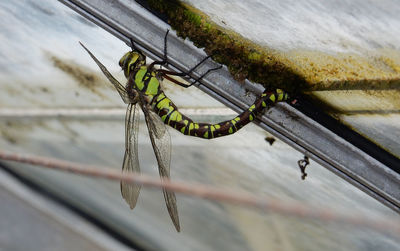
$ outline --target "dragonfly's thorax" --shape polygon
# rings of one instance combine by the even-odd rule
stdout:
[[[141,96],[145,96],[149,103],[150,101],[161,92],[161,88],[160,83],[156,76],[156,72],[149,70],[146,66],[142,66],[141,68],[137,70],[137,72],[133,75],[131,76],[135,79],[134,80],[135,89],[143,95]]]

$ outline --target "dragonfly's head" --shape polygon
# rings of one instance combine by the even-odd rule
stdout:
[[[126,78],[127,77],[128,78],[131,72],[135,72],[136,71],[142,66],[146,64],[146,57],[140,52],[135,51],[131,51],[129,52],[128,52],[120,59],[119,64],[123,70]]]

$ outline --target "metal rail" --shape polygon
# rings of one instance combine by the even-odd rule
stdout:
[[[287,104],[281,104],[269,110],[257,123],[264,129],[346,180],[396,211],[400,213],[400,174],[395,171],[395,167],[386,165],[309,117]],[[126,0],[59,0],[83,16],[87,18],[128,44],[131,36],[150,58],[160,58],[163,53],[163,40],[165,33],[169,26],[135,2]],[[226,67],[206,76],[197,87],[239,113],[248,107],[262,90],[262,86],[251,82],[239,83],[232,78]],[[182,71],[187,70],[207,55],[202,50],[197,48],[190,42],[179,38],[171,31],[168,41],[169,68]],[[199,77],[205,70],[217,66],[214,62],[207,61],[197,72],[193,73],[192,77]]]

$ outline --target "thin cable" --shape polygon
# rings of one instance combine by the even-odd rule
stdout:
[[[248,193],[223,189],[200,184],[191,184],[183,182],[171,181],[167,179],[161,179],[141,174],[123,174],[115,169],[72,162],[65,161],[53,158],[44,157],[33,155],[13,153],[0,150],[0,159],[19,162],[34,165],[95,177],[113,180],[121,180],[127,182],[160,189],[163,188],[175,192],[219,202],[225,202],[244,206],[257,208],[267,212],[273,212],[278,214],[317,220],[334,223],[343,223],[356,226],[371,228],[398,236],[400,235],[400,221],[393,219],[372,219],[357,212],[356,216],[342,213],[328,209],[318,208],[305,205],[300,203],[286,202],[261,196],[256,196]]]

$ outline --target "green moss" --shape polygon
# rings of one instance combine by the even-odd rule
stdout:
[[[268,51],[235,33],[224,29],[213,22],[205,15],[196,9],[186,4],[176,0],[148,0],[149,6],[155,10],[167,15],[169,24],[175,29],[178,35],[183,38],[189,38],[196,46],[205,48],[206,53],[213,55],[213,59],[218,62],[227,66],[234,78],[242,82],[246,78],[251,81],[263,84],[268,89],[282,88],[293,93],[307,88],[306,81],[298,74],[281,62],[281,60],[275,57],[272,51]]]
[[[347,54],[340,54],[332,55],[317,51],[295,50],[284,52],[278,52],[258,45],[229,30],[227,30],[211,21],[208,16],[189,5],[176,0],[148,0],[149,6],[155,10],[165,14],[172,28],[176,30],[178,35],[183,38],[188,38],[197,46],[205,49],[206,53],[213,55],[214,60],[227,66],[234,78],[242,82],[246,78],[251,81],[263,84],[266,89],[282,88],[291,93],[324,90],[363,89],[361,90],[377,89],[400,88],[400,55],[398,51],[387,51],[380,57],[367,57],[363,55]]]
[[[200,16],[190,12],[191,11],[185,11],[185,14],[187,18],[192,24],[197,26],[201,26],[202,18]]]
[[[250,52],[248,56],[249,60],[256,61],[257,61],[261,59],[261,57],[260,53],[256,52]]]

